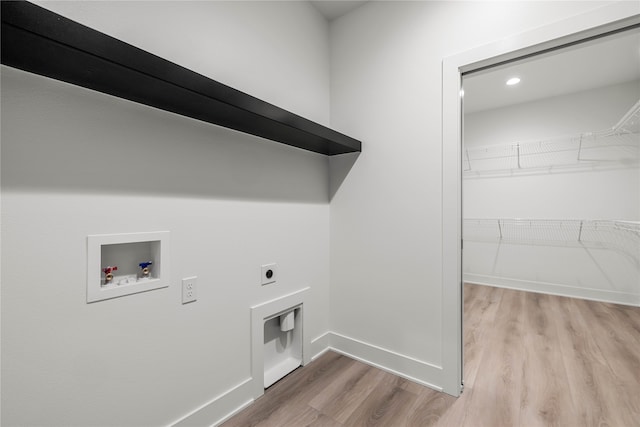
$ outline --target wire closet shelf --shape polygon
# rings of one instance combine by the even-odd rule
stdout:
[[[600,220],[570,219],[530,219],[508,218],[465,218],[463,222],[463,239],[469,241],[556,246],[567,246],[610,249],[623,253],[633,259],[636,264],[640,263],[640,221]]]
[[[488,173],[511,173],[519,171],[543,171],[560,167],[626,167],[638,165],[640,157],[640,99],[622,117],[615,125],[610,128],[593,132],[585,132],[568,136],[541,140],[500,145],[465,148],[463,152],[463,169],[465,177],[481,176]]]

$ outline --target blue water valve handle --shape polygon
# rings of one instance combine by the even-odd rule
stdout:
[[[148,267],[154,263],[150,261],[146,261],[148,262],[143,262],[139,263],[139,266],[142,270],[142,276],[145,278],[149,277],[150,273],[150,268]]]

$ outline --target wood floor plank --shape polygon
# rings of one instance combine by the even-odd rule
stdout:
[[[566,392],[566,386],[569,381],[561,351],[557,346],[559,340],[549,295],[534,293],[524,293],[524,341],[524,357],[522,364],[521,399],[519,425],[538,426],[564,426],[571,425],[575,421],[573,401],[570,394]]]
[[[281,407],[268,418],[260,422],[256,427],[272,427],[274,426],[283,427],[342,427],[342,424],[309,406],[305,405],[301,405],[297,407],[287,405]]]
[[[523,344],[522,340],[523,328],[523,314],[524,294],[509,290],[501,290],[502,294],[492,331],[481,344],[488,349],[482,354],[481,367],[473,383],[464,386],[470,393],[464,409],[464,413],[461,421],[462,425],[475,427],[512,426],[518,425],[520,409],[520,395],[522,376]]]
[[[338,383],[343,385],[340,389],[334,389],[333,392],[327,393],[329,398],[319,396],[311,401],[310,405],[341,423],[345,423],[370,394],[388,374],[378,369],[371,367],[360,362],[356,362],[351,370],[346,372]]]
[[[640,422],[640,327],[640,308],[636,308],[612,304],[604,304],[602,308],[611,314],[611,322],[607,322],[611,329],[619,329],[617,336],[621,338],[616,341],[616,345],[606,346],[607,351],[603,350],[611,373],[610,378],[616,391],[616,395],[621,396],[620,406],[625,406],[629,411],[621,411],[617,414],[624,423]]]
[[[611,420],[613,424],[628,425],[636,421],[640,426],[640,405],[638,397],[640,393],[640,346],[633,338],[624,325],[614,321],[615,317],[610,315],[612,310],[616,310],[615,306],[584,300],[573,300],[572,304],[577,307],[579,311],[575,316],[581,318],[588,331],[589,337],[595,337],[594,341],[601,355],[599,362],[595,367],[594,389],[598,391],[599,400],[605,411],[606,418]]]
[[[344,425],[351,426],[391,426],[395,425],[401,427],[406,425],[406,421],[403,419],[406,414],[408,409],[413,405],[417,397],[416,395],[402,388],[402,385],[405,380],[392,374],[383,371],[381,377],[378,381],[378,386],[372,389],[364,400],[344,423]]]
[[[555,298],[552,307],[555,315],[558,334],[558,347],[562,355],[569,380],[567,390],[572,398],[574,409],[574,422],[587,426],[613,425],[610,413],[609,405],[605,401],[606,397],[603,393],[602,381],[598,381],[606,369],[606,362],[597,343],[596,337],[591,334],[575,300],[568,298]]]
[[[333,382],[321,393],[312,398],[309,405],[319,410],[324,410],[333,401],[344,397],[347,392],[355,387],[360,380],[368,373],[376,373],[370,366],[358,361],[354,360],[352,364],[341,373],[337,380]]]
[[[338,422],[330,417],[325,415],[326,414],[320,414],[318,418],[312,423],[307,426],[308,427],[343,427],[344,425]],[[292,427],[296,427],[295,423]]]
[[[465,391],[459,398],[440,393],[342,355],[329,351],[308,365],[295,371],[271,387],[252,405],[223,424],[224,427],[342,427],[365,426],[406,427],[504,427],[564,426],[569,427],[640,427],[640,308],[551,296],[477,285],[465,285]]]
[[[328,352],[304,368],[296,370],[269,388],[265,394],[244,411],[224,423],[223,427],[240,426],[257,426],[261,423],[268,425],[270,418],[279,410],[289,411],[285,406],[295,407],[302,402],[309,401],[313,397],[322,392],[332,381],[336,380],[345,368],[351,365],[354,360],[333,352]]]
[[[584,318],[588,320],[594,333],[602,338],[598,342],[601,351],[605,353],[605,359],[617,376],[634,378],[635,382],[640,384],[640,355],[637,351],[640,346],[640,337],[635,329],[626,323],[618,321],[619,308],[612,304],[604,304],[592,301],[578,300],[585,312]]]
[[[604,303],[605,307],[610,307],[616,320],[614,321],[618,324],[623,325],[623,327],[627,328],[629,335],[633,336],[640,346],[640,307],[635,307],[626,305],[610,304]]]
[[[454,405],[460,400],[450,395],[425,388],[418,394],[416,401],[409,411],[406,426],[420,426],[427,427],[440,425],[445,426],[447,425],[452,426],[457,425],[460,418],[460,412],[456,412]]]
[[[477,286],[465,285],[464,290],[464,374],[465,392],[457,399],[445,394],[439,394],[445,397],[435,400],[438,404],[430,416],[429,409],[421,408],[419,412],[427,412],[426,420],[428,426],[433,422],[437,427],[462,426],[467,416],[467,402],[473,400],[474,389],[473,385],[481,364],[484,352],[494,350],[485,343],[493,341],[490,335],[494,333],[495,318],[502,298],[503,289],[485,286]],[[417,415],[415,419],[421,419]]]
[[[498,288],[486,286],[465,286],[464,291],[464,357],[464,381],[469,384],[473,383],[479,368],[483,353],[488,347],[482,344],[489,339],[489,335],[493,332],[493,327],[498,309],[502,296],[502,291]]]

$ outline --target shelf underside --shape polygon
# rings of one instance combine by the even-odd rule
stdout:
[[[97,31],[27,2],[2,1],[1,6],[2,29],[1,50],[2,64],[175,113],[321,154],[332,155],[361,151],[361,143],[357,140],[275,106]]]

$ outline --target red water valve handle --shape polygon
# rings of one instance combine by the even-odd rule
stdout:
[[[108,266],[108,267],[102,269],[102,272],[106,273],[105,274],[105,284],[107,283],[111,283],[114,277],[113,274],[114,271],[118,270],[118,266]]]
[[[118,267],[116,266],[109,266],[107,267],[102,269],[102,272],[106,274],[107,275],[111,274],[113,271],[117,271],[118,269]]]

